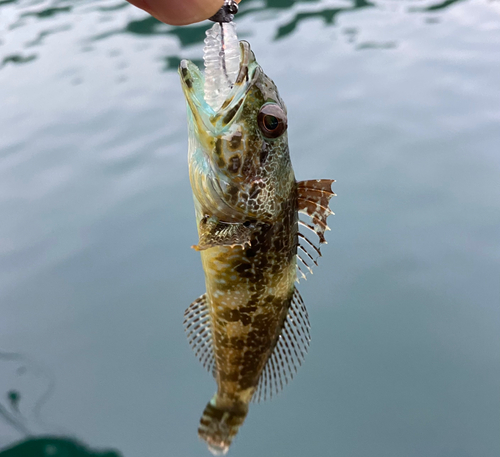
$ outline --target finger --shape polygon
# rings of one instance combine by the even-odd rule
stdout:
[[[212,16],[220,9],[225,0],[127,0],[132,4],[146,11],[160,21],[173,25],[185,25],[204,20]]]

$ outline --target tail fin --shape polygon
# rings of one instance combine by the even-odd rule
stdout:
[[[244,404],[240,404],[230,408],[221,408],[217,406],[217,396],[216,394],[207,405],[200,420],[200,424],[198,430],[199,437],[206,442],[211,453],[215,455],[223,455],[227,453],[234,437],[243,423],[248,411],[248,405]]]

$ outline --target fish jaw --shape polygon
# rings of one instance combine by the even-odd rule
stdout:
[[[240,61],[239,73],[231,91],[219,110],[215,111],[205,100],[204,75],[194,63],[188,60],[181,60],[179,67],[179,73],[184,94],[187,102],[188,108],[192,115],[194,123],[197,125],[199,134],[203,129],[213,136],[219,135],[224,132],[235,117],[237,110],[233,110],[235,106],[239,105],[246,95],[251,85],[253,77],[259,68],[249,44],[245,41],[240,41],[241,58]]]

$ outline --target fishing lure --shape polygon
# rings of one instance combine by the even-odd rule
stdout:
[[[258,64],[248,42],[238,42],[232,18],[236,4],[227,0],[207,34],[204,52],[205,76],[191,61],[182,60],[179,70],[182,86],[187,102],[189,141],[189,172],[193,193],[199,241],[193,248],[200,251],[206,282],[206,292],[193,302],[185,312],[185,327],[190,344],[205,367],[214,374],[217,384],[217,392],[207,405],[201,418],[198,432],[213,454],[225,454],[247,414],[250,401],[264,399],[278,392],[294,374],[304,358],[310,339],[307,311],[295,285],[297,274],[304,276],[304,268],[310,271],[316,257],[321,255],[320,248],[299,231],[299,225],[316,234],[320,243],[326,243],[327,218],[332,212],[329,207],[332,179],[296,181],[290,160],[287,135],[287,111],[275,85]],[[309,217],[310,223],[300,219],[299,212]]]

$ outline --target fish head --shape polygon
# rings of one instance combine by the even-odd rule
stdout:
[[[259,221],[271,223],[279,218],[284,204],[294,189],[295,181],[289,155],[287,133],[287,111],[275,84],[264,72],[257,62],[248,42],[240,41],[241,54],[239,72],[233,87],[219,110],[215,111],[205,101],[203,74],[191,61],[182,60],[179,71],[188,108],[190,177],[194,196],[200,212],[227,222],[242,222],[254,219]]]

